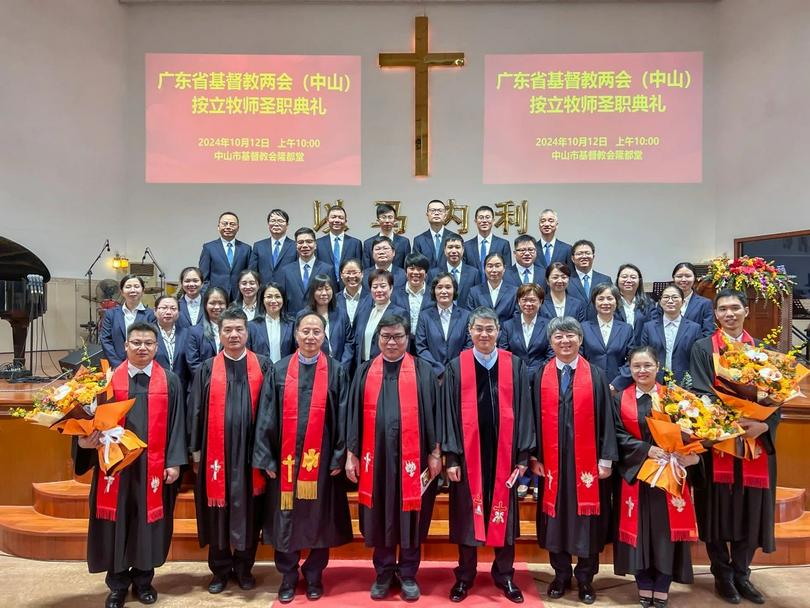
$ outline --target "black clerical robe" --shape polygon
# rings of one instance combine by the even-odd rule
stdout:
[[[289,553],[303,549],[335,547],[352,541],[352,528],[343,470],[346,456],[345,439],[346,406],[349,386],[345,371],[340,364],[322,352],[319,356],[326,358],[328,369],[328,384],[323,436],[321,444],[317,488],[317,500],[301,500],[296,496],[291,510],[280,509],[280,488],[279,475],[283,473],[281,450],[285,384],[290,359],[299,356],[295,353],[277,362],[266,376],[257,422],[256,436],[253,454],[253,466],[262,470],[271,470],[277,473],[276,479],[268,479],[262,542],[272,545],[277,550]],[[315,364],[300,363],[299,367],[298,388],[298,413],[296,435],[295,458],[298,469],[301,465],[304,439],[307,429],[315,375]],[[333,469],[341,470],[338,476],[329,475]],[[298,479],[297,468],[294,479]]]
[[[375,461],[372,500],[373,508],[359,505],[359,522],[366,546],[416,548],[425,540],[429,529],[437,485],[434,481],[423,494],[420,511],[402,511],[401,473],[402,468],[400,412],[398,381],[402,360],[395,362],[383,361],[383,377],[377,406],[375,440]],[[420,474],[428,465],[428,456],[439,441],[436,429],[436,415],[439,402],[438,382],[430,364],[414,357],[418,406],[420,442]],[[365,384],[372,359],[360,365],[351,383],[348,408],[346,449],[356,455],[361,455],[363,431],[363,401]]]
[[[567,391],[559,396],[559,484],[557,494],[556,517],[549,517],[541,507],[546,486],[545,479],[541,479],[537,513],[537,537],[539,545],[551,552],[558,553],[562,552],[584,557],[600,553],[606,543],[610,541],[612,483],[610,478],[599,480],[599,492],[600,514],[592,516],[579,515],[577,511],[577,500],[574,450],[578,441],[575,437],[573,395],[574,378],[580,371],[579,366],[573,372]],[[613,406],[608,380],[602,370],[591,364],[596,438],[596,455],[598,460],[608,460],[614,463],[619,459],[616,439]],[[539,420],[543,367],[535,378],[532,391],[535,419]],[[538,424],[536,457],[543,462],[543,437],[542,426]],[[548,365],[557,365],[553,357]],[[561,371],[557,369],[558,383]]]
[[[117,573],[130,569],[149,570],[163,564],[167,556],[173,532],[173,513],[180,480],[172,484],[163,484],[163,518],[152,523],[147,523],[146,493],[147,489],[147,450],[120,473],[119,490],[115,522],[96,518],[96,499],[99,487],[104,488],[106,481],[98,466],[98,454],[96,449],[82,449],[74,439],[73,446],[73,457],[76,475],[81,475],[94,468],[89,498],[90,508],[87,548],[87,559],[90,572],[107,571]],[[187,463],[186,436],[183,402],[183,392],[178,376],[167,370],[168,407],[165,455],[165,468],[178,467]],[[127,414],[125,426],[148,444],[148,421],[149,417],[147,393],[150,378],[143,374],[129,379],[129,397],[135,399],[135,403]]]
[[[760,547],[766,553],[775,551],[774,521],[777,469],[775,444],[777,429],[781,416],[781,408],[765,420],[769,430],[759,437],[768,459],[769,479],[770,483],[768,488],[743,487],[742,460],[734,458],[734,484],[714,484],[713,479],[713,450],[703,454],[706,482],[702,487],[695,488],[695,505],[700,539],[706,542],[737,541],[748,541],[750,550]],[[715,376],[711,336],[696,341],[692,350],[690,365],[694,393],[712,395]]]
[[[652,409],[652,400],[646,393],[636,400],[639,429],[642,437],[638,440],[623,426],[621,418],[621,393],[614,400],[616,423],[616,433],[619,451],[614,499],[619,501],[621,480],[639,485],[638,502],[633,508],[637,509],[638,531],[636,547],[614,539],[613,552],[614,572],[619,575],[632,574],[653,567],[659,572],[671,576],[675,582],[689,584],[693,583],[693,575],[691,555],[691,542],[672,542],[669,524],[668,493],[660,488],[655,488],[635,478],[646,460],[651,446],[655,445],[646,420]],[[687,481],[690,487],[703,484],[702,464],[687,467]],[[617,503],[615,523],[618,527],[618,514],[625,506]]]
[[[203,470],[207,463],[209,398],[213,363],[213,358],[204,362],[196,372],[188,400],[189,452],[200,452],[200,472],[196,477],[195,502],[198,536],[201,547],[211,545],[221,549],[245,550],[255,545],[261,527],[263,496],[253,496],[252,463],[255,429],[247,373],[247,356],[237,361],[224,357],[226,376],[225,417],[225,466],[226,470],[225,507],[209,507],[206,489],[206,477]],[[257,355],[262,373],[266,374],[272,363],[265,357]]]
[[[520,360],[512,357],[512,378],[499,378],[497,364],[489,371],[475,359],[475,378],[464,378],[464,382],[476,381],[481,459],[484,519],[488,527],[492,503],[499,436],[499,407],[512,407],[514,415],[510,472],[518,465],[527,465],[529,456],[535,446],[535,425],[532,417],[531,400],[526,369]],[[461,481],[450,484],[449,504],[450,508],[449,535],[450,542],[469,546],[479,546],[485,544],[475,539],[472,498],[466,461],[464,457],[464,437],[462,428],[460,359],[456,358],[447,365],[443,384],[444,400],[441,418],[442,430],[442,452],[446,455],[446,467],[461,466]],[[506,524],[505,545],[513,545],[520,534],[520,526],[516,487],[509,491],[509,508]],[[498,381],[513,383],[513,400],[511,404],[499,404]]]

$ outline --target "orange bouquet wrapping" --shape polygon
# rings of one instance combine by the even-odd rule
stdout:
[[[644,462],[636,478],[654,487],[661,488],[673,496],[680,497],[683,485],[687,475],[686,470],[678,461],[674,454],[685,456],[691,454],[699,454],[705,452],[705,448],[701,445],[700,441],[694,441],[684,444],[681,425],[670,421],[669,416],[661,412],[653,411],[651,417],[647,418],[648,426],[656,445],[668,453],[667,457],[655,459],[649,458]]]

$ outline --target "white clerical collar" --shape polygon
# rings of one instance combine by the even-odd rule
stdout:
[[[485,354],[480,352],[477,348],[473,347],[473,354],[477,361],[483,366],[490,370],[497,361],[498,357],[498,349],[496,348],[489,354]]]
[[[225,358],[229,359],[233,361],[239,361],[246,357],[247,351],[247,349],[244,349],[240,356],[239,356],[235,358],[230,356],[223,350],[222,352]]]
[[[383,360],[390,363],[395,363],[400,361],[404,358],[405,354],[404,352],[401,356],[396,359],[389,359],[383,355],[382,356]]]
[[[151,377],[151,373],[153,365],[152,360],[148,365],[142,369],[137,368],[136,366],[128,362],[128,373],[129,377],[133,377],[139,373],[143,373],[150,377]]]
[[[637,399],[644,395],[648,395],[652,398],[655,395],[657,395],[657,390],[655,384],[649,392],[643,391],[637,384],[636,387],[635,393]]]
[[[318,360],[320,355],[320,351],[313,357],[309,358],[305,357],[299,349],[298,356],[299,362],[303,364],[310,365],[316,363]]]
[[[579,359],[579,355],[577,355],[575,359],[571,363],[566,363],[560,360],[559,358],[555,357],[556,366],[561,371],[567,364],[571,368],[575,370],[577,367]]]

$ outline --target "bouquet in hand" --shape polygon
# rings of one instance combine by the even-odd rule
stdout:
[[[672,382],[660,387],[658,393],[658,410],[666,415],[670,421],[678,425],[684,434],[693,439],[712,442],[721,441],[740,436],[745,432],[738,422],[739,414],[733,410],[727,407],[721,402],[716,401],[707,396],[700,397]]]
[[[45,388],[35,396],[33,409],[17,408],[10,415],[67,435],[86,437],[99,430],[101,445],[98,449],[98,459],[101,470],[108,475],[113,475],[135,460],[146,444],[132,432],[123,428],[120,423],[133,404],[134,400],[114,402],[111,381],[112,373],[106,360],[102,360],[100,370],[82,364],[71,379],[60,386]]]
[[[683,440],[682,426],[665,419],[659,413],[653,412],[653,416],[647,418],[647,424],[656,445],[663,450],[663,454],[656,458],[648,458],[643,464],[636,478],[654,487],[659,487],[674,496],[680,497],[686,476],[686,470],[681,462],[684,457],[705,452],[705,448],[701,445],[700,441],[691,441],[685,444]]]

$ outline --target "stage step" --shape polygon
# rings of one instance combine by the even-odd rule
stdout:
[[[775,521],[778,523],[787,523],[800,519],[805,513],[804,509],[806,492],[805,488],[795,488],[777,487],[776,500]]]

